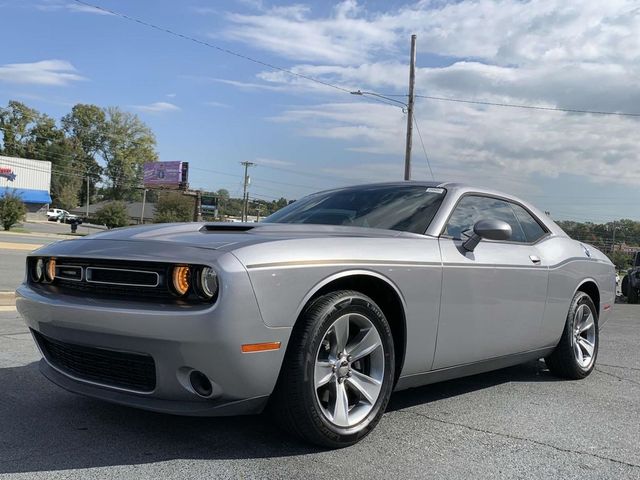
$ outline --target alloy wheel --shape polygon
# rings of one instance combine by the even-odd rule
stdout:
[[[588,305],[582,303],[576,311],[573,324],[573,346],[576,359],[581,368],[586,369],[590,367],[594,360],[596,336],[596,329],[595,318],[593,313]]]
[[[350,313],[340,317],[328,328],[316,353],[314,379],[316,397],[322,413],[328,421],[337,426],[346,428],[354,426],[364,419],[372,411],[381,393],[385,369],[384,348],[380,335],[373,323],[364,314]]]

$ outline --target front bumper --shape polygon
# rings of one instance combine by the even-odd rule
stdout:
[[[214,305],[188,307],[116,300],[100,300],[67,295],[56,295],[23,285],[17,289],[16,305],[29,328],[51,339],[69,344],[150,355],[155,362],[155,386],[152,391],[141,392],[78,377],[44,355],[40,369],[47,378],[69,391],[117,403],[166,413],[192,415],[227,415],[259,412],[273,390],[279,374],[291,328],[269,328],[263,322],[245,269],[232,255],[226,255],[217,260],[224,272],[218,300]],[[212,383],[212,394],[206,398],[197,395],[189,383],[189,373],[194,370],[204,373]],[[280,350],[255,353],[242,353],[240,345],[261,342],[281,342]]]

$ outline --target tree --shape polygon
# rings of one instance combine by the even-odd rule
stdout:
[[[3,138],[2,147],[0,150],[0,154],[8,156],[25,157],[25,148],[24,141],[30,132],[30,128],[39,116],[38,112],[17,101],[9,101],[6,108],[0,108],[0,128]]]
[[[105,112],[106,116],[105,139],[102,149],[102,157],[106,164],[105,173],[110,186],[107,192],[108,197],[115,200],[130,199],[137,199],[140,195],[138,188],[141,184],[142,178],[142,167],[144,163],[157,161],[157,154],[155,150],[156,140],[152,132],[136,115],[123,111],[116,107],[108,107]]]
[[[85,104],[76,104],[70,113],[64,116],[61,121],[62,126],[70,141],[78,153],[78,166],[82,174],[90,177],[90,197],[95,194],[96,186],[100,180],[100,176],[102,169],[99,165],[98,161],[105,146],[107,131],[107,124],[105,110],[95,105]],[[87,182],[83,181],[80,188],[79,197],[80,203],[86,203],[87,195]]]
[[[109,228],[115,228],[129,225],[129,217],[127,212],[126,203],[119,201],[113,201],[115,202],[110,202],[96,212],[95,219],[97,223],[105,225]]]
[[[7,231],[16,223],[24,217],[27,211],[26,207],[19,196],[6,190],[3,196],[0,197],[0,222],[4,230]]]
[[[156,204],[154,219],[154,223],[190,222],[193,218],[194,210],[194,198],[186,196],[179,192],[167,192],[160,195]]]
[[[632,267],[633,259],[633,254],[616,250],[612,252],[612,253],[608,255],[612,262],[616,267],[617,270],[626,270]]]
[[[0,108],[0,133],[3,139],[3,146],[0,153],[11,156],[23,157],[52,162],[52,176],[51,191],[54,205],[67,209],[73,208],[78,205],[78,193],[82,183],[82,177],[78,173],[78,154],[73,145],[65,135],[64,131],[58,127],[55,120],[34,110],[19,102],[10,101],[6,108]]]
[[[228,190],[226,189],[220,189],[216,192],[216,196],[221,200],[226,200],[230,198],[230,194]]]

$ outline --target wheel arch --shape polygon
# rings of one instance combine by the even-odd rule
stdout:
[[[575,290],[574,295],[579,291],[586,293],[592,300],[596,308],[597,314],[599,318],[600,314],[600,291],[598,286],[595,280],[591,278],[583,280]]]
[[[332,291],[343,290],[355,290],[369,297],[376,302],[385,315],[390,326],[396,351],[395,380],[399,378],[404,363],[406,352],[407,329],[406,322],[406,303],[399,288],[388,278],[375,271],[361,269],[357,270],[349,270],[336,273],[322,280],[305,296],[298,309],[296,319],[299,319],[304,308],[317,298]]]

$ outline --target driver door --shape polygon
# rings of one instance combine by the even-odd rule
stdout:
[[[433,369],[457,366],[534,349],[538,346],[547,293],[548,269],[535,243],[547,233],[528,211],[519,205],[502,199],[476,194],[463,196],[455,208],[439,240],[443,265],[442,300]],[[506,221],[512,228],[512,238],[508,241],[482,240],[472,253],[460,247],[475,223],[482,219],[496,219]]]

